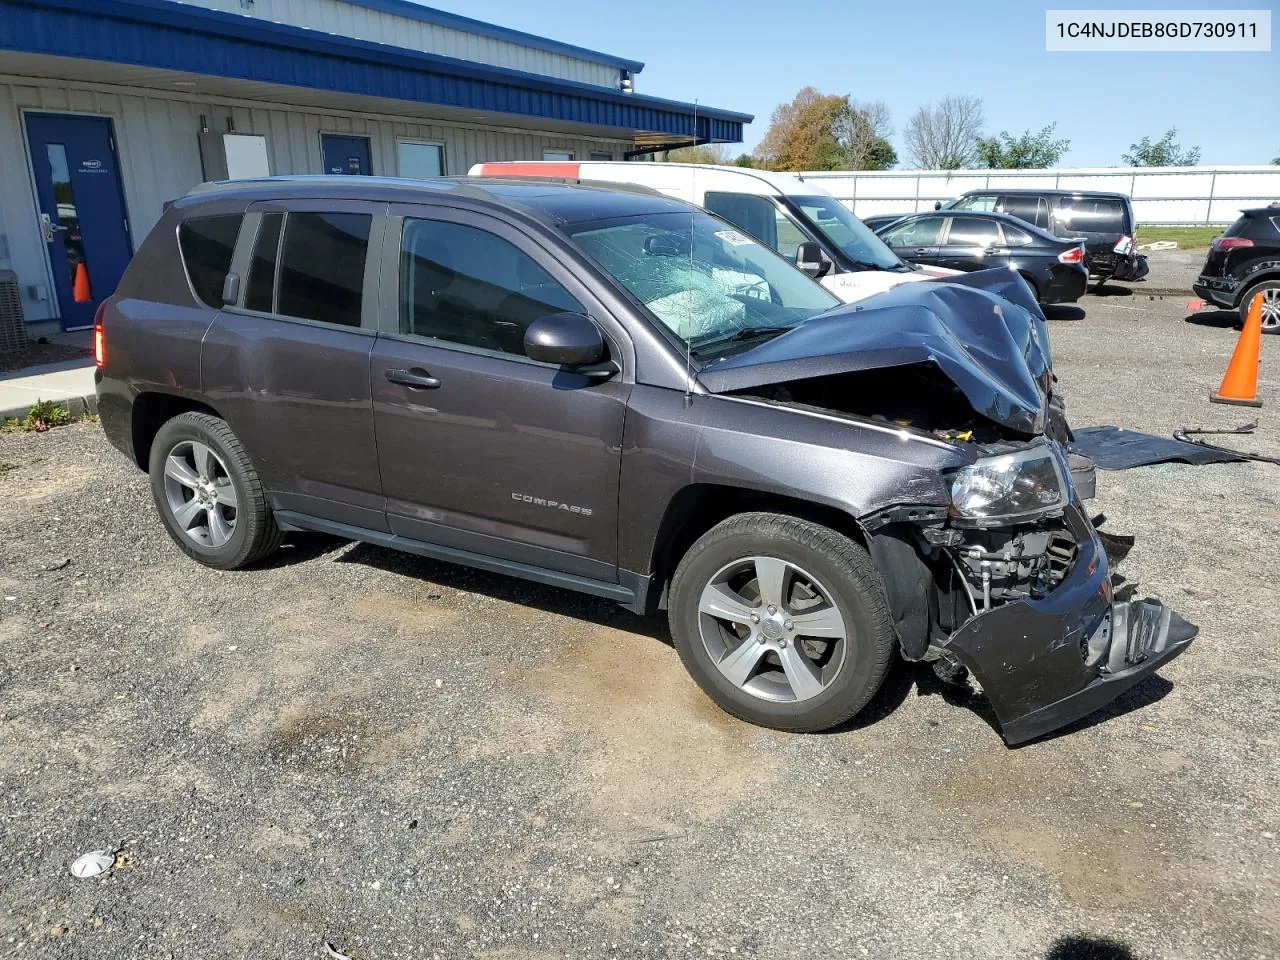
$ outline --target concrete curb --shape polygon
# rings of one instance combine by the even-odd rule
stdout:
[[[49,401],[68,410],[74,420],[78,420],[87,413],[97,413],[98,403],[96,395],[90,395],[82,397],[72,397]],[[9,419],[25,419],[32,405],[24,405],[0,411],[0,424]]]

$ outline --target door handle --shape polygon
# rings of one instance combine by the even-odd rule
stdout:
[[[388,381],[414,389],[438,389],[441,385],[441,380],[430,375],[425,369],[417,367],[410,369],[386,369],[385,376]]]
[[[929,252],[928,248],[924,247],[920,247],[915,249],[915,255],[925,255]]]
[[[55,232],[67,232],[69,228],[53,222],[49,214],[45,213],[40,213],[40,219],[44,236],[45,242],[52,242],[54,238]]]

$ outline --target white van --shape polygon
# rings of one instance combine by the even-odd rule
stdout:
[[[822,188],[798,175],[715,165],[647,162],[599,162],[532,161],[475,164],[468,173],[472,176],[539,177],[642,185],[677,199],[696,204],[730,222],[793,262],[846,302],[854,302],[903,283],[952,276],[956,271],[934,268],[923,269],[903,261],[842,204]]]

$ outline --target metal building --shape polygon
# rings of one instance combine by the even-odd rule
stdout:
[[[32,335],[90,325],[98,302],[110,294],[133,251],[170,200],[205,179],[328,172],[423,177],[465,173],[474,162],[522,159],[620,159],[678,145],[739,142],[749,115],[640,95],[633,87],[644,64],[450,14],[402,0],[0,0],[0,270],[16,271],[25,320]]]

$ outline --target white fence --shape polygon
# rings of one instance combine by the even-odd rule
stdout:
[[[1180,225],[1224,225],[1236,220],[1240,209],[1280,201],[1280,166],[1251,166],[924,171],[820,171],[801,174],[805,179],[819,184],[861,216],[933,210],[935,202],[948,200],[970,190],[1009,188],[1082,189],[1123,193],[1131,196],[1139,224]]]

